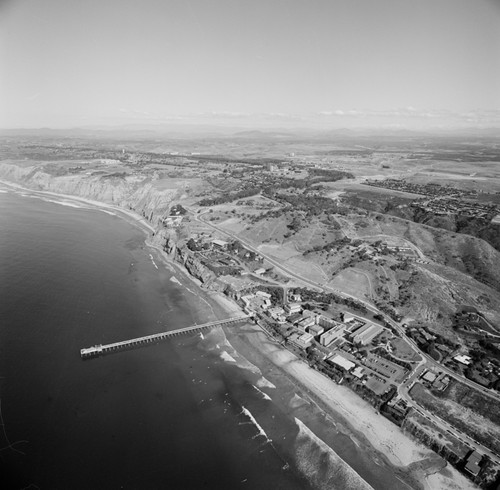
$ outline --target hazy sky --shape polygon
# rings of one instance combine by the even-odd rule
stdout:
[[[0,127],[66,126],[176,120],[176,116],[187,117],[180,120],[258,120],[277,121],[278,125],[311,121],[340,126],[380,124],[425,125],[500,125],[500,0],[10,0],[0,0]]]

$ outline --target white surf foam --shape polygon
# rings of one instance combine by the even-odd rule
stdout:
[[[246,359],[245,357],[239,354],[229,341],[228,341],[222,328],[215,329],[211,329],[206,335],[205,348],[208,350],[223,349],[235,360],[236,364],[239,368],[247,370],[257,375],[261,376],[262,374],[259,368]],[[260,386],[259,383],[256,384]]]
[[[272,401],[272,398],[268,395],[262,391],[257,387],[254,385],[252,385],[254,389],[260,393],[264,399],[271,401]]]
[[[182,284],[175,276],[171,276],[170,279],[170,281],[181,286],[182,286]]]
[[[257,421],[253,416],[250,411],[243,406],[242,407],[242,413],[243,413],[250,419],[251,423],[256,426],[259,432],[254,436],[253,435],[253,439],[259,436],[261,436],[265,438],[267,442],[271,442],[271,440],[267,435],[266,433]]]
[[[227,362],[236,363],[236,361],[230,354],[225,351],[222,351],[220,354],[221,359],[222,359]]]
[[[301,407],[305,405],[309,405],[309,403],[297,394],[294,394],[293,398],[291,399],[289,403],[290,407],[295,409]]]
[[[299,468],[313,484],[316,487],[322,490],[373,490],[373,488],[331,448],[315,434],[299,419],[295,418],[299,431],[296,437],[296,462]]]
[[[76,204],[71,202],[58,200],[43,198],[41,198],[43,201],[58,204],[64,206],[73,208],[78,209],[89,209],[88,207]]]
[[[155,268],[158,270],[158,267],[154,260],[153,256],[150,253],[149,256]]]
[[[257,386],[260,388],[267,388],[276,389],[276,386],[268,380],[263,376],[258,380],[257,381]]]

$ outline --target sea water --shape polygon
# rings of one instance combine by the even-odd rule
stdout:
[[[191,293],[146,248],[142,230],[108,213],[46,199],[11,191],[0,193],[0,479],[3,488],[92,489],[128,488],[133,489],[291,489],[328,488],[343,490],[370,487],[333,452],[273,400],[284,396],[256,367],[225,347],[227,342],[222,329],[173,339],[160,344],[82,362],[78,351],[83,347],[118,341],[208,321],[196,307]],[[390,488],[395,479],[384,480],[372,467],[366,473],[374,487]],[[336,441],[349,446],[348,436]],[[359,461],[352,446],[349,454]]]
[[[225,380],[205,351],[199,349],[197,336],[87,361],[80,360],[79,349],[96,344],[117,341],[190,325],[199,320],[181,286],[169,280],[172,273],[155,267],[145,247],[143,233],[122,220],[96,210],[80,209],[9,192],[0,194],[0,391],[3,430],[0,434],[0,467],[3,486],[59,489],[150,488],[245,488],[303,488],[306,482],[301,476],[282,469],[284,463],[262,438],[253,438],[255,430],[247,422],[241,406],[226,395]]]

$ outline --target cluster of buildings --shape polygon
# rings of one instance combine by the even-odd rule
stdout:
[[[472,198],[477,197],[477,192],[473,190],[467,190],[455,188],[447,186],[442,186],[438,184],[432,183],[423,184],[411,183],[403,179],[389,179],[382,180],[367,180],[364,184],[372,186],[390,189],[404,192],[429,196],[455,198]]]
[[[323,347],[338,347],[346,341],[357,346],[367,346],[378,335],[385,330],[382,326],[362,320],[356,317],[348,315],[344,315],[344,321],[339,322],[321,314],[314,313],[308,310],[304,310],[300,303],[293,302],[287,304],[282,307],[278,306],[267,308],[267,315],[278,323],[293,328],[293,333],[288,339],[293,342],[300,338],[298,346],[305,348],[315,339]]]
[[[436,372],[432,370],[426,370],[421,375],[420,379],[423,385],[429,388],[431,388],[437,391],[442,391],[446,389],[450,381],[450,377],[446,374],[442,372]]]
[[[345,315],[343,321],[337,321],[322,314],[318,314],[308,310],[302,310],[302,306],[298,303],[289,303],[282,307],[272,307],[267,310],[267,314],[282,326],[282,330],[285,334],[286,342],[303,351],[313,346],[321,355],[325,363],[351,379],[356,379],[378,396],[385,394],[396,384],[402,380],[405,374],[405,369],[384,358],[370,352],[362,356],[356,353],[363,347],[373,347],[373,340],[385,330],[382,326],[372,323],[351,315]]]
[[[462,215],[490,221],[498,215],[498,206],[488,203],[483,203],[476,201],[478,194],[475,190],[460,189],[448,186],[442,186],[438,184],[431,183],[423,184],[410,183],[402,179],[387,179],[385,180],[368,180],[364,183],[369,186],[384,188],[421,195],[429,197],[429,199],[419,199],[411,203],[412,207],[437,215]]]
[[[184,215],[188,212],[180,205],[174,205],[170,210],[168,215],[162,221],[165,227],[170,228],[175,228],[179,227],[182,223]]]
[[[411,207],[423,210],[436,215],[459,215],[477,218],[478,219],[490,221],[497,215],[498,209],[496,205],[487,203],[483,203],[467,200],[469,201],[453,198],[445,198],[442,197],[438,198],[412,201]]]

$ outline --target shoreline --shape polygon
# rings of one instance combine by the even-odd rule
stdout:
[[[24,191],[35,194],[40,194],[57,198],[63,198],[71,201],[72,200],[80,203],[89,205],[89,209],[94,208],[104,210],[113,211],[117,213],[125,215],[139,225],[145,227],[152,232],[156,232],[155,228],[142,216],[132,211],[116,205],[93,200],[79,196],[57,193],[50,191],[32,189],[13,182],[0,179],[0,183],[19,191]]]
[[[454,488],[443,481],[444,476],[440,473],[442,468],[426,471],[409,467],[432,457],[439,458],[434,452],[414,441],[388,420],[376,412],[374,408],[349,389],[338,385],[300,360],[292,353],[269,338],[265,331],[252,324],[249,333],[246,329],[237,335],[244,337],[249,348],[254,349],[297,383],[301,392],[305,393],[317,406],[329,416],[342,419],[353,433],[369,443],[372,449],[386,458],[393,467],[401,469],[416,478],[421,477],[424,489]],[[201,283],[190,275],[183,267],[166,254],[161,247],[151,242],[151,232],[157,233],[155,228],[143,217],[132,211],[110,204],[70,195],[32,189],[0,179],[0,183],[17,191],[62,199],[88,205],[85,209],[113,211],[115,216],[137,226],[146,234],[145,245],[148,249],[153,250],[163,265],[173,274],[172,278],[200,301],[196,308],[196,316],[202,316],[210,309],[213,319],[219,319],[224,314],[231,315],[242,311],[236,304],[219,293],[207,291],[201,287]],[[189,285],[195,286],[195,291],[189,289]],[[320,400],[321,404],[314,401],[315,396]],[[449,473],[451,467],[446,464],[446,468]],[[451,470],[464,479],[456,470]],[[455,488],[467,488],[462,485]],[[456,481],[455,474],[451,479]],[[472,483],[466,480],[473,489]]]
[[[283,348],[265,332],[256,326],[252,325],[243,332],[230,334],[228,341],[247,359],[251,356],[253,350],[274,366],[296,385],[299,396],[303,395],[322,412],[345,428],[352,441],[361,444],[364,451],[382,456],[401,478],[407,488],[421,488],[425,490],[455,490],[478,489],[476,485],[460,473],[434,452],[404,433],[401,429],[380,414],[369,404],[348,388],[337,384],[318,371],[311,368],[291,352]],[[262,368],[261,364],[255,364]]]

